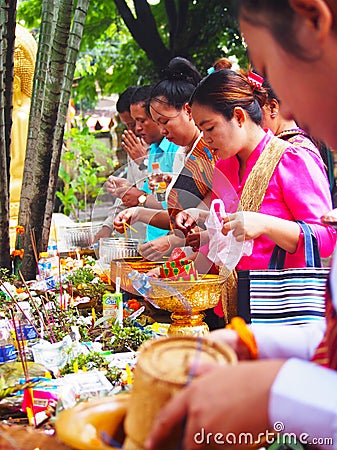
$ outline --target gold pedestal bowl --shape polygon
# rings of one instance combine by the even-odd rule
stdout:
[[[172,322],[168,330],[169,336],[202,336],[209,333],[208,325],[203,320],[205,315],[202,311],[216,306],[223,295],[223,289],[226,278],[218,275],[208,275],[199,275],[199,279],[195,281],[174,281],[167,279],[149,279],[152,289],[148,296],[150,301],[155,304],[160,308],[172,312],[171,316]]]

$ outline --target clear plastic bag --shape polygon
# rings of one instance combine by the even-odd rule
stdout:
[[[226,236],[222,233],[223,223],[223,219],[226,215],[225,207],[223,201],[219,199],[214,199],[210,207],[210,213],[205,222],[206,227],[209,234],[209,247],[208,258],[218,266],[223,266],[230,270],[234,269],[242,256],[247,256],[251,255],[253,246],[253,241],[247,241],[241,242],[237,241],[233,234],[232,229]]]

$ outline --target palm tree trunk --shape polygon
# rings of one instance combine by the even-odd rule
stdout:
[[[49,63],[53,41],[53,37],[58,6],[55,8],[53,0],[43,0],[42,5],[42,16],[39,41],[35,68],[32,99],[31,104],[26,152],[21,194],[19,215],[18,220],[19,225],[23,226],[25,231],[23,240],[25,252],[22,265],[22,271],[25,278],[30,279],[35,277],[36,269],[36,262],[34,254],[33,245],[31,240],[32,234],[35,236],[36,232],[34,225],[30,223],[31,213],[31,204],[32,192],[31,190],[36,183],[35,168],[37,164],[37,146],[44,100],[46,80],[49,73]]]
[[[53,150],[53,145],[58,115],[61,91],[65,72],[65,62],[72,16],[73,1],[61,0],[58,4],[58,13],[54,32],[52,36],[52,44],[47,75],[45,81],[42,112],[38,129],[36,144],[36,152],[35,163],[32,171],[33,183],[27,190],[22,189],[22,197],[28,200],[28,211],[27,220],[24,249],[24,256],[22,266],[22,273],[26,279],[36,278],[36,264],[34,250],[31,236],[33,232],[37,253],[47,248],[42,241],[42,235],[47,198]],[[44,35],[40,37],[39,48],[44,45],[45,39],[49,37]]]
[[[59,0],[56,12],[53,8],[54,1],[44,0],[44,17],[46,21],[40,37],[38,53],[47,52],[37,60],[35,75],[36,81],[35,86],[41,96],[37,98],[38,94],[33,89],[33,97],[36,102],[35,107],[41,107],[31,115],[30,130],[27,149],[32,157],[32,163],[26,159],[24,174],[25,183],[22,189],[19,219],[19,223],[25,227],[24,254],[22,265],[22,273],[26,279],[33,279],[36,275],[36,263],[32,238],[33,234],[37,253],[46,249],[48,241],[58,172],[62,147],[65,122],[70,95],[76,60],[88,7],[90,0],[78,0],[73,18],[73,0]],[[72,18],[74,19],[71,33]]]
[[[11,271],[12,267],[10,253],[9,224],[9,176],[10,154],[11,130],[12,123],[11,119],[12,101],[13,71],[13,60],[15,33],[15,21],[16,1],[1,1],[0,4],[0,267],[4,267]],[[5,89],[1,88],[3,85]]]
[[[75,9],[73,22],[69,38],[69,44],[67,49],[64,82],[62,87],[59,111],[55,132],[53,147],[53,154],[50,173],[50,181],[48,189],[45,215],[42,236],[42,242],[43,246],[47,246],[52,217],[57,180],[63,144],[64,129],[66,121],[68,108],[74,76],[76,61],[83,33],[84,25],[90,1],[91,0],[79,0]]]

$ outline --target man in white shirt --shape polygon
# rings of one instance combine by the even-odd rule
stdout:
[[[142,157],[134,160],[134,164],[139,163],[137,170],[143,173],[137,177],[137,181],[134,183],[119,177],[110,176],[106,183],[106,190],[119,199],[118,208],[114,207],[107,218],[103,223],[103,227],[96,236],[95,240],[101,237],[106,237],[110,236],[113,229],[113,222],[117,213],[121,208],[135,206],[144,207],[148,207],[156,209],[166,209],[166,206],[156,200],[148,186],[147,180],[147,176],[152,170],[152,162],[158,162],[162,171],[166,173],[171,173],[173,169],[173,165],[178,146],[163,137],[158,126],[149,115],[146,108],[146,103],[152,88],[151,84],[135,88],[129,101],[130,107],[130,113],[129,117],[135,122],[135,133],[140,141],[149,145],[148,159]],[[147,224],[146,229],[146,241],[150,241],[167,233],[167,230],[163,230]],[[132,137],[131,133],[127,131],[124,138],[125,146],[130,145],[137,137]]]
[[[147,166],[149,146],[144,140],[136,135],[135,130],[136,122],[132,117],[130,111],[130,101],[133,94],[137,88],[136,86],[131,86],[121,93],[116,104],[116,109],[122,123],[126,126],[126,130],[123,132],[121,144],[122,148],[127,152],[127,172],[126,179],[129,184],[141,189],[147,176]],[[111,221],[111,217],[115,217],[117,213],[125,208],[120,198],[116,198],[115,202],[109,213],[108,217],[103,224],[102,227],[96,235],[94,239],[95,242],[104,237],[110,237],[113,227]],[[144,224],[139,224],[137,228],[140,235],[144,237],[146,232]],[[117,182],[123,182],[123,178],[118,178]]]

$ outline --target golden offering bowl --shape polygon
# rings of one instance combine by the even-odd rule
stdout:
[[[168,330],[168,335],[180,335],[199,336],[208,334],[209,330],[208,326],[203,320],[205,315],[202,311],[216,306],[223,295],[223,289],[226,278],[218,275],[199,275],[200,279],[193,281],[174,281],[167,279],[148,279],[152,287],[152,291],[149,295],[150,301],[154,303],[160,308],[172,312],[171,316],[172,322]]]

